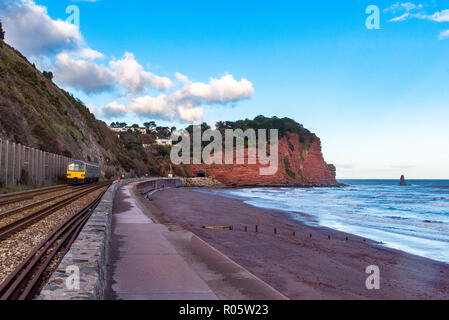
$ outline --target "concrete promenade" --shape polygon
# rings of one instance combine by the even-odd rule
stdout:
[[[211,300],[222,299],[269,300],[286,299],[283,295],[213,248],[193,234],[183,229],[167,219],[164,215],[137,191],[139,182],[133,182],[122,186],[117,192],[113,207],[111,240],[108,257],[106,299],[137,300]]]

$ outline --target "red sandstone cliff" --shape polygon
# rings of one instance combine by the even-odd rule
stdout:
[[[227,185],[242,186],[338,186],[336,179],[336,170],[334,165],[327,164],[324,160],[321,150],[321,142],[319,138],[315,136],[313,143],[309,146],[305,146],[301,141],[297,133],[282,137],[279,141],[279,168],[276,174],[271,176],[264,176],[260,175],[260,164],[252,165],[248,165],[246,160],[244,165],[189,165],[190,170],[193,176],[202,171],[206,173],[217,180]],[[247,150],[245,150],[245,158],[247,158]]]

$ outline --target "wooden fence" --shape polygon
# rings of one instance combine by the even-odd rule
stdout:
[[[0,185],[14,185],[21,184],[25,177],[21,176],[25,172],[28,176],[28,182],[41,186],[55,184],[59,178],[64,178],[66,175],[66,170],[68,163],[73,159],[59,155],[42,151],[19,144],[13,143],[7,140],[0,139]]]

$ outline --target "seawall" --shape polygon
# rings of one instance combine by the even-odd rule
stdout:
[[[112,227],[112,217],[113,201],[117,191],[121,184],[115,183],[107,190],[100,203],[94,211],[91,217],[66,255],[41,292],[37,299],[42,300],[103,300],[107,283],[107,265]],[[139,191],[143,194],[154,191],[159,188],[165,188],[182,186],[179,179],[154,178],[152,179],[135,179],[122,181],[122,185],[129,182],[134,182],[143,181],[139,185]],[[66,283],[71,275],[69,270],[75,270],[79,271],[79,289],[69,289]]]

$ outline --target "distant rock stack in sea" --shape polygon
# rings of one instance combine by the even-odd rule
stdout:
[[[405,180],[405,176],[403,174],[400,179],[400,186],[407,186],[407,184]]]

